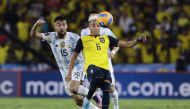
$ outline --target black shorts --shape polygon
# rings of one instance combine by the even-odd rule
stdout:
[[[99,67],[94,65],[89,65],[87,69],[87,77],[90,82],[93,78],[98,78],[104,80],[109,80],[111,84],[112,81],[111,76],[111,75],[110,71]]]

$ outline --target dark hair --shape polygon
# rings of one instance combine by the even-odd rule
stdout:
[[[98,10],[94,10],[94,9],[88,12],[90,13],[88,15],[97,13],[98,15],[99,11]]]
[[[64,19],[66,22],[66,18],[62,16],[58,16],[54,19],[54,23],[55,22],[59,20],[63,21]]]

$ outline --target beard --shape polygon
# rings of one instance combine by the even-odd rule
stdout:
[[[59,33],[58,31],[58,35],[61,39],[62,38],[65,36],[66,32],[67,31],[60,31]]]

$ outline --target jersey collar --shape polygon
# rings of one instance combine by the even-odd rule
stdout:
[[[88,35],[94,37],[99,37],[101,35]]]

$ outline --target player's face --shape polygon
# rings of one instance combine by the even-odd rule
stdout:
[[[100,27],[99,23],[95,20],[91,21],[90,20],[89,27],[91,35],[100,35]]]
[[[54,27],[55,31],[59,33],[60,35],[64,35],[66,31],[68,26],[66,21],[64,20],[59,20],[54,23]]]

